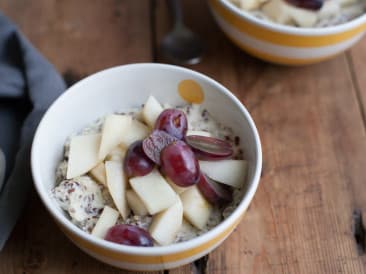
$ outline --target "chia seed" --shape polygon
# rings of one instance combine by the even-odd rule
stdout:
[[[239,146],[240,142],[240,137],[239,136],[235,136],[234,141],[235,145],[238,146]]]

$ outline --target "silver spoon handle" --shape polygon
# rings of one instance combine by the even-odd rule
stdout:
[[[1,192],[2,186],[4,182],[5,176],[6,165],[5,156],[3,152],[0,147],[0,194]]]
[[[172,15],[175,26],[178,26],[182,25],[183,21],[183,16],[181,4],[180,0],[167,0],[167,3],[169,8]]]

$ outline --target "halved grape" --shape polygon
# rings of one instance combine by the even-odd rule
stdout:
[[[161,162],[162,172],[178,186],[185,187],[196,184],[198,181],[200,173],[199,166],[198,162],[193,152],[189,146],[184,142],[179,140],[170,144],[163,149],[161,153]]]
[[[154,166],[154,162],[151,161],[146,155],[143,150],[142,145],[142,141],[136,141],[130,145],[127,151],[124,161],[124,170],[127,176],[127,177],[142,176],[143,176],[149,173],[153,170]]]
[[[163,149],[168,145],[173,142],[178,140],[178,139],[170,135],[164,131],[158,130],[154,130],[148,137],[144,139],[142,145],[144,153],[155,163],[160,165],[160,154]]]
[[[229,186],[222,184],[218,183],[202,173],[201,172],[200,177],[200,178],[197,184],[198,189],[200,190],[202,194],[210,203],[215,204],[220,204],[224,203],[229,202],[232,200],[232,188]]]
[[[162,130],[175,137],[179,139],[183,139],[187,131],[188,125],[187,118],[184,112],[180,110],[176,109],[165,109],[159,116],[156,121],[155,125],[155,129],[160,130]]]
[[[201,160],[221,160],[229,158],[233,155],[233,149],[230,143],[226,141],[216,138],[204,136],[196,135],[186,136],[186,141],[193,149],[195,153],[197,158]]]
[[[133,225],[121,224],[113,226],[109,229],[105,237],[105,240],[120,244],[128,245],[133,246],[145,246],[143,247],[153,246],[153,240],[149,232],[143,229]]]
[[[324,1],[325,0],[286,0],[288,3],[299,8],[301,8],[315,11],[321,9],[323,5]]]

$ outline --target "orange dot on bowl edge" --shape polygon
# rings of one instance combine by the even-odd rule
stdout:
[[[196,81],[189,79],[185,80],[182,80],[178,85],[178,91],[181,97],[186,101],[190,103],[192,103],[199,104],[203,102],[204,98],[204,94],[201,86]]]

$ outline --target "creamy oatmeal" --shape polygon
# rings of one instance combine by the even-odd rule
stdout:
[[[84,128],[76,135],[67,140],[64,147],[64,156],[56,171],[56,186],[52,191],[52,195],[58,204],[68,215],[73,223],[81,229],[91,234],[106,205],[119,214],[115,224],[124,224],[133,225],[148,230],[153,226],[158,228],[156,214],[150,214],[149,202],[145,204],[145,210],[149,211],[143,215],[136,214],[137,210],[128,200],[127,209],[121,208],[119,200],[114,195],[109,184],[105,182],[111,178],[107,168],[108,162],[119,161],[125,157],[125,152],[120,149],[116,151],[116,148],[106,156],[105,169],[99,174],[96,167],[82,175],[67,179],[70,157],[70,140],[76,136],[96,136],[103,135],[103,125],[106,120],[106,116],[96,121],[91,125]],[[186,105],[188,106],[174,108],[181,110],[186,116],[188,124],[188,129],[187,134],[195,134],[206,135],[224,140],[232,146],[233,152],[231,159],[236,159],[241,161],[243,158],[243,152],[240,145],[240,138],[234,135],[233,130],[216,122],[206,109],[202,109],[199,105]],[[195,223],[194,216],[191,217],[184,207],[184,217],[181,221],[180,229],[174,233],[174,240],[171,242],[179,242],[186,241],[204,233],[217,225],[233,211],[243,197],[245,178],[243,178],[240,187],[233,188],[232,200],[223,204],[214,204],[206,203],[210,210],[204,225],[200,227]],[[143,127],[147,127],[141,115],[141,109],[135,109],[127,113],[118,113],[121,115],[131,117],[132,121],[142,121]],[[184,194],[182,187],[171,186],[178,193],[177,197],[182,197],[183,206],[185,205],[183,195],[188,196]],[[127,183],[126,188],[123,193],[135,191],[139,196],[138,187],[131,189],[131,178],[129,183]],[[162,240],[156,239],[153,232],[151,232],[155,241],[162,245],[167,244]],[[105,174],[107,169],[107,177]],[[143,196],[139,197],[143,200]]]
[[[337,25],[347,22],[365,13],[366,9],[366,0],[302,0],[298,1],[292,0],[229,0],[241,9],[246,10],[256,17],[265,20],[267,20],[282,24],[300,27],[325,27]]]

